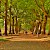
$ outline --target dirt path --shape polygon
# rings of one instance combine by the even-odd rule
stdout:
[[[4,39],[8,39],[10,41],[49,41],[50,40],[50,36],[45,35],[44,37],[44,35],[42,36],[37,37],[37,35],[33,36],[34,35],[21,35],[17,36],[18,35],[14,36],[3,36]]]

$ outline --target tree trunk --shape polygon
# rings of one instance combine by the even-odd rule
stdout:
[[[20,33],[21,30],[21,24],[20,22],[19,31]]]
[[[39,21],[37,20],[36,19],[36,24],[34,30],[34,32],[32,33],[37,34],[38,29],[39,25]]]
[[[0,31],[0,36],[2,36],[1,32],[1,28]]]
[[[40,23],[39,28],[39,34],[41,34],[41,27],[42,25]]]
[[[1,0],[0,1],[0,18],[1,16]]]
[[[5,35],[7,35],[7,6],[8,0],[5,0]]]
[[[30,30],[32,33],[32,35],[34,30],[35,24],[35,22],[32,22],[32,28]]]
[[[12,33],[15,34],[14,31],[14,17],[12,17]]]
[[[41,34],[42,24],[42,17],[40,15],[39,23],[38,34]]]
[[[1,0],[0,1],[0,18],[1,16]],[[1,35],[1,27],[0,29],[0,37]]]
[[[39,20],[37,24],[36,31],[37,37],[39,37]]]
[[[16,35],[18,32],[18,26],[17,15],[16,18],[16,22],[15,29]]]
[[[50,28],[49,29],[48,35],[50,35]],[[49,26],[50,27],[50,26]]]
[[[38,38],[40,33],[41,35],[41,25],[42,25],[40,21],[39,21],[38,25],[39,23],[37,34],[37,36]]]
[[[43,26],[42,30],[42,34],[43,34],[47,33],[45,32],[47,21],[47,15],[44,16]]]
[[[10,4],[10,29],[9,34],[11,34],[11,1]]]

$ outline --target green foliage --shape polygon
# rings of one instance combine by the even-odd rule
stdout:
[[[48,18],[46,28],[46,29],[47,34],[50,30],[50,18]]]
[[[11,17],[14,16],[13,17],[17,16],[18,20],[18,23],[19,27],[21,23],[22,27],[22,28],[26,29],[30,29],[31,27],[31,23],[29,22],[35,21],[35,20],[40,18],[40,17],[43,18],[44,13],[43,15],[43,13],[36,4],[35,1],[36,0],[8,0],[8,11],[9,9],[11,4],[12,8],[11,9],[13,15],[11,15]],[[37,0],[37,2],[40,7],[44,4],[45,9],[49,15],[50,13],[50,0]],[[4,16],[5,8],[4,3],[5,5],[5,1],[3,0],[2,1],[1,6],[1,10],[2,18]],[[40,16],[41,17],[38,16],[35,16],[34,14],[35,12],[32,10],[35,9],[36,13],[39,14],[40,14]],[[9,10],[8,13],[8,19],[10,15],[10,11]],[[8,20],[10,23],[9,19]]]
[[[4,25],[4,20],[2,19],[0,19],[0,27],[1,29]]]

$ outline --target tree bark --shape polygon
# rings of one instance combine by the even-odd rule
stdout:
[[[10,29],[9,34],[11,34],[11,11],[12,5],[11,7],[12,1],[10,1],[10,10],[9,8],[10,12]]]
[[[8,0],[5,0],[5,34],[7,37],[7,6]]]
[[[12,17],[12,33],[15,34],[14,31],[14,17]]]
[[[47,33],[45,32],[47,20],[47,15],[45,15],[44,18],[43,25],[42,30],[43,28],[42,33],[43,34]]]
[[[47,17],[48,15],[45,9],[44,4],[43,2],[42,6],[38,5],[38,4],[37,0],[35,0],[36,4],[39,8],[44,14],[44,21],[42,30],[42,34],[45,34],[45,29],[47,21]]]
[[[34,30],[34,32],[32,33],[37,34],[39,25],[39,21],[37,20],[36,20],[36,24]]]
[[[50,35],[50,27],[49,30],[48,35]]]
[[[2,36],[1,32],[1,28],[0,31],[0,36]]]
[[[41,34],[41,28],[42,24],[40,22],[39,27],[40,27],[39,30],[39,34]]]
[[[17,15],[16,18],[16,22],[15,29],[16,35],[18,32],[18,26]]]
[[[0,1],[0,17],[1,15],[1,0]]]
[[[1,16],[1,0],[0,1],[0,18]],[[0,29],[0,37],[1,35],[1,27]]]

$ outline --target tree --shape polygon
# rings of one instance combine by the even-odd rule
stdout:
[[[14,15],[12,18],[12,33],[15,34],[14,31]]]
[[[0,18],[1,16],[1,0],[0,1]],[[1,27],[0,29],[0,37],[1,35]]]
[[[35,0],[36,4],[43,13],[44,15],[43,27],[42,29],[44,30],[42,31],[44,35],[45,33],[45,29],[47,21],[48,13],[45,8],[44,5],[44,3],[47,1],[40,0],[41,4],[41,7],[38,3],[37,0]]]
[[[39,27],[37,27],[38,28],[40,27],[40,31],[39,30],[37,32],[40,32],[41,33],[41,29],[43,34],[45,34],[45,32],[46,30],[45,29],[46,29],[47,19],[50,14],[49,8],[50,9],[50,6],[49,6],[50,4],[49,4],[50,3],[50,0],[39,0],[37,1],[37,0],[12,0],[12,1],[8,0],[8,4],[7,5],[9,5],[8,8],[11,8],[9,9],[10,10],[10,12],[8,12],[8,14],[10,17],[9,17],[10,20],[9,23],[7,25],[9,25],[9,23],[10,23],[10,32],[9,33],[11,32],[11,24],[13,20],[14,20],[14,23],[15,23],[15,31],[16,31],[16,34],[18,32],[18,29],[20,30],[20,29],[24,29],[24,30],[27,29],[27,30],[30,30],[31,29],[33,33],[33,30],[34,30],[34,24],[35,22],[32,21],[35,21],[37,20],[40,21]],[[5,8],[2,3],[2,10],[3,12],[6,12],[3,10]],[[12,17],[15,18],[15,20],[13,19],[13,20],[11,20],[12,19]],[[4,0],[1,1],[4,2]],[[13,12],[13,15],[11,14]],[[33,22],[33,23],[30,23],[30,22]],[[7,19],[8,19],[8,16]],[[43,16],[43,19],[42,19]],[[7,10],[8,11],[8,9]],[[42,20],[44,20],[42,21]],[[12,21],[10,22],[10,21]],[[6,0],[5,1],[6,1]],[[33,11],[32,10],[33,10]],[[8,20],[7,20],[8,21]],[[7,22],[6,23],[7,23]],[[38,25],[38,24],[37,24]],[[42,26],[42,27],[41,27]]]
[[[11,34],[11,15],[12,11],[11,13],[12,4],[12,0],[10,0],[10,9],[9,7],[10,13],[10,29],[9,34]]]
[[[16,15],[16,20],[15,29],[16,35],[18,32],[18,24],[17,17]]]
[[[5,0],[5,34],[7,37],[7,5],[8,7],[7,3],[8,5],[8,0]]]

